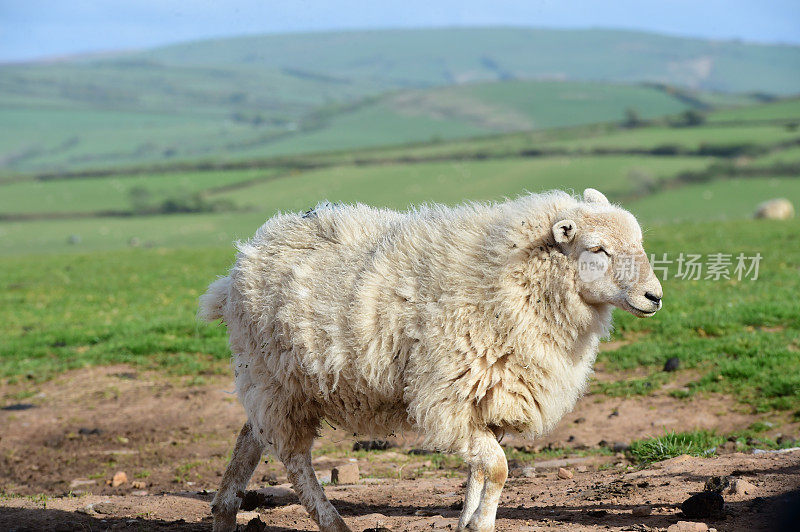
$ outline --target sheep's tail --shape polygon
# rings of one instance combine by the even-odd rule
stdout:
[[[204,321],[209,322],[223,318],[223,312],[227,301],[231,283],[231,277],[227,276],[219,279],[210,284],[206,293],[200,296],[199,303],[198,318]]]

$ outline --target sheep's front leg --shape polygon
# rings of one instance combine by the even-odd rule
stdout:
[[[319,527],[322,532],[351,532],[337,511],[326,497],[313,469],[310,451],[291,453],[282,459],[286,468],[288,476],[301,502]]]
[[[236,517],[241,501],[237,494],[244,491],[260,459],[264,449],[263,444],[254,436],[250,423],[246,422],[241,430],[235,445],[231,460],[225,472],[219,489],[212,503],[211,509],[214,517],[213,532],[227,532],[236,530]]]
[[[466,525],[465,530],[484,532],[493,531],[497,509],[503,487],[507,478],[508,470],[507,462],[502,448],[495,438],[493,433],[488,432],[475,435],[465,458],[470,467],[471,474],[476,469],[480,470],[484,478],[479,503],[473,514]],[[468,505],[473,499],[474,495],[470,496],[470,489],[476,489],[480,484],[480,478],[476,477],[473,483],[468,481],[464,512],[469,510]],[[460,520],[459,527],[463,528],[464,526]]]

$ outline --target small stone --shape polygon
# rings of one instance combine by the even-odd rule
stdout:
[[[700,518],[718,516],[722,514],[724,506],[724,501],[722,497],[719,493],[707,492],[702,492],[690,497],[681,504],[681,509],[686,517],[693,518]]]
[[[415,517],[416,516],[424,516],[426,517],[435,516],[439,515],[437,511],[428,509],[421,509],[414,512]]]
[[[120,472],[115,473],[111,480],[111,487],[117,487],[128,482],[126,473],[122,471],[118,471]]]
[[[145,489],[146,487],[146,483],[142,481],[133,481],[130,486],[134,489],[139,489],[137,490]]]
[[[676,357],[673,357],[668,359],[665,363],[663,370],[666,372],[673,372],[679,369],[680,365],[680,359]]]
[[[704,523],[698,522],[680,521],[677,523],[672,525],[667,528],[667,532],[708,532],[708,526]]]
[[[563,468],[559,468],[558,473],[558,477],[562,479],[571,479],[575,476],[574,475],[571,471],[562,467]]]
[[[651,515],[652,511],[652,507],[648,505],[644,505],[640,506],[632,508],[632,515],[638,517],[643,517]]]
[[[146,490],[134,490],[136,491],[132,491],[131,494],[133,496],[141,497],[149,495],[149,492]]]
[[[576,424],[580,424],[585,422],[587,420],[583,417],[580,417],[574,420],[575,425]]]
[[[355,484],[359,482],[360,477],[358,464],[354,463],[349,463],[332,469],[331,474],[331,482],[334,484]]]
[[[752,494],[757,490],[756,486],[749,482],[740,478],[738,478],[733,480],[730,484],[729,493],[733,495],[748,495]]]

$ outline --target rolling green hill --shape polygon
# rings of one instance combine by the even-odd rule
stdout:
[[[64,61],[0,66],[0,171],[33,171],[104,167],[173,161],[234,159],[484,135],[493,133],[621,120],[624,109],[632,107],[643,117],[752,102],[765,96],[730,95],[732,91],[753,91],[780,95],[800,92],[800,47],[705,41],[625,31],[477,28],[455,29],[397,30],[256,36],[195,42],[146,51]]]
[[[731,92],[760,91],[779,94],[791,94],[800,91],[800,47],[715,41],[664,36],[640,32],[601,29],[567,30],[497,27],[363,31],[253,36],[174,45],[142,54],[148,59],[164,65],[200,67],[211,64],[247,69],[257,66],[274,70],[307,83],[326,82],[330,85],[355,86],[370,83],[377,87],[421,87],[481,81],[527,78],[627,82],[653,81],[707,90]]]

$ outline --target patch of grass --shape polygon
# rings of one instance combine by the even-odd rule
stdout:
[[[92,364],[126,363],[165,370],[169,373],[198,376],[227,370],[228,351],[222,327],[201,325],[195,319],[197,298],[207,284],[230,264],[233,256],[229,250],[187,252],[183,251],[132,250],[123,252],[63,256],[56,260],[43,261],[32,257],[4,259],[0,275],[0,310],[4,340],[0,346],[0,377],[29,376],[34,380],[43,380],[65,370]]]
[[[629,452],[637,462],[645,464],[664,460],[685,454],[696,456],[708,456],[714,453],[715,448],[724,442],[725,438],[709,431],[698,431],[677,433],[669,432],[661,436],[633,441]]]

